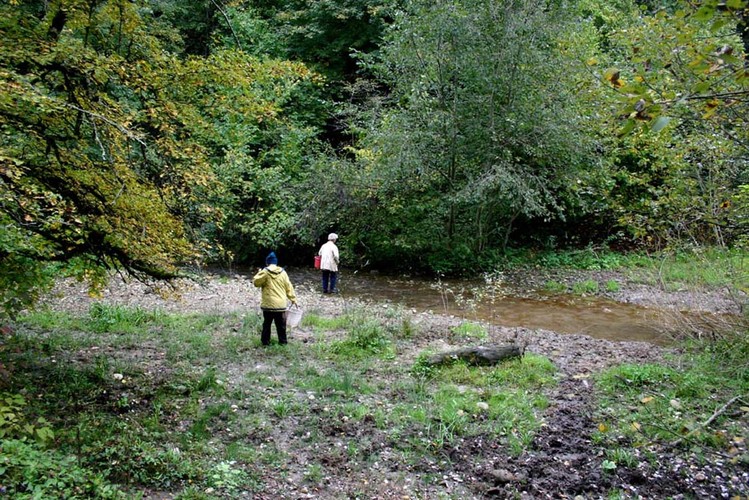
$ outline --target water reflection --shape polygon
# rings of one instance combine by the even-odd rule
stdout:
[[[452,315],[508,327],[524,327],[534,329],[547,329],[562,333],[583,333],[593,337],[617,341],[644,341],[663,345],[668,340],[660,333],[659,326],[662,322],[655,310],[617,302],[608,299],[536,294],[532,297],[521,297],[510,295],[509,289],[488,287],[484,282],[461,280],[438,281],[425,279],[392,277],[366,273],[358,273],[341,271],[339,286],[342,296],[377,301],[385,301],[412,309]],[[315,289],[319,288],[319,272],[303,269],[287,269],[295,285]]]

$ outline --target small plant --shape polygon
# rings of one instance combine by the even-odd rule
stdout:
[[[129,498],[115,486],[109,483],[102,474],[81,466],[74,456],[40,448],[37,443],[11,439],[6,439],[0,447],[0,459],[2,475],[2,494],[12,498],[75,498],[122,499]]]
[[[402,339],[409,339],[413,338],[417,330],[417,329],[409,317],[404,317],[401,321],[401,327],[399,332],[398,337]]]
[[[620,465],[628,468],[632,468],[637,465],[637,461],[636,457],[632,451],[628,449],[618,447],[616,448],[606,450],[606,455],[609,460],[618,466]]]
[[[580,295],[585,295],[596,294],[599,290],[599,286],[597,282],[593,280],[586,280],[581,282],[577,282],[573,284],[572,289],[573,293]]]
[[[612,461],[607,459],[608,460],[603,460],[601,464],[601,469],[602,469],[604,473],[610,473],[617,469],[617,465],[616,463]]]
[[[274,414],[279,418],[283,419],[291,413],[291,406],[289,402],[283,399],[273,401],[271,406]]]
[[[39,417],[35,423],[29,423],[24,415],[27,404],[25,398],[19,394],[0,393],[0,438],[4,440],[7,439],[23,439],[30,437],[42,444],[49,442],[54,436],[54,434],[48,423],[43,417]]]
[[[621,287],[618,281],[614,280],[608,280],[605,284],[605,288],[606,292],[612,293],[616,293],[620,291]]]
[[[550,293],[563,293],[567,291],[567,286],[560,282],[552,280],[547,280],[544,285],[544,290]]]
[[[385,329],[378,321],[371,319],[355,323],[349,331],[348,337],[344,340],[331,344],[330,349],[333,353],[343,357],[358,359],[365,358],[374,355],[378,355],[385,354],[391,346]]]
[[[304,480],[310,483],[316,484],[321,482],[323,479],[323,470],[322,466],[318,463],[313,463],[308,465],[305,471],[304,476]]]
[[[488,336],[488,334],[485,327],[479,324],[470,322],[464,322],[459,325],[451,329],[452,333],[459,338],[469,340],[485,340]]]
[[[212,487],[232,496],[239,492],[239,491],[247,481],[248,477],[247,473],[241,469],[235,467],[237,463],[233,461],[229,462],[224,461],[219,463],[212,468],[207,477],[207,483]]]
[[[417,358],[412,368],[411,367],[411,372],[414,376],[427,379],[433,377],[438,369],[434,365],[429,362],[431,355],[427,353],[421,353]]]

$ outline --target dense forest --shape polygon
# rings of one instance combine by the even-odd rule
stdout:
[[[286,264],[308,264],[322,236],[337,231],[346,266],[452,273],[472,267],[488,270],[513,250],[594,246],[659,249],[683,245],[741,245],[747,233],[749,117],[749,11],[746,0],[651,1],[641,0],[460,1],[456,0],[4,0],[0,6],[0,288],[6,313],[28,305],[51,276],[65,272],[97,282],[115,268],[143,277],[170,278],[193,266],[251,264],[273,248]]]

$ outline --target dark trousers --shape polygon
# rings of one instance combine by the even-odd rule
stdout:
[[[327,270],[322,270],[322,285],[324,293],[332,293],[336,291],[337,275],[338,273],[333,271]]]
[[[269,311],[263,310],[263,318],[264,318],[261,335],[261,341],[263,345],[270,345],[271,329],[271,324],[275,322],[278,339],[280,344],[287,344],[286,325],[284,311]]]

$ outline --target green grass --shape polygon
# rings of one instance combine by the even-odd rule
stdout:
[[[454,336],[461,340],[472,341],[470,340],[481,341],[488,339],[488,333],[485,326],[471,322],[464,322],[459,325],[451,329]]]
[[[739,410],[749,393],[749,372],[746,361],[749,357],[749,339],[742,335],[728,341],[720,341],[707,345],[693,346],[681,360],[680,365],[670,366],[651,364],[618,366],[600,374],[596,382],[600,392],[599,433],[596,438],[600,443],[621,442],[620,436],[624,436],[633,447],[644,446],[654,442],[668,443],[688,448],[703,447],[730,454],[731,441],[749,439],[745,428],[727,416]],[[732,400],[736,407],[725,412],[718,411]],[[735,457],[749,462],[749,457]]]
[[[567,291],[567,286],[563,283],[553,280],[547,280],[544,284],[544,290],[550,293],[563,293]]]
[[[581,282],[577,282],[572,285],[572,293],[579,295],[586,295],[597,294],[599,290],[599,286],[597,282],[593,280],[585,280]]]
[[[576,250],[518,251],[510,252],[505,260],[505,266],[514,267],[533,267],[551,269],[615,270],[627,273],[631,278],[645,283],[664,286],[673,289],[688,287],[708,287],[713,288],[727,286],[740,290],[749,290],[749,254],[746,249],[704,248],[687,248],[671,251],[647,254],[641,252],[619,253],[604,249],[588,248]],[[560,283],[550,281],[545,285],[548,291],[556,293],[564,291]]]
[[[43,486],[46,497],[92,496],[102,498],[135,497],[145,489],[168,492],[176,498],[235,498],[244,493],[266,495],[277,481],[296,481],[324,489],[327,479],[344,462],[354,477],[366,477],[373,464],[390,460],[414,471],[426,464],[444,464],[445,457],[474,437],[518,456],[531,445],[549,402],[546,395],[557,383],[557,370],[547,358],[533,354],[486,368],[458,362],[445,366],[430,366],[427,351],[414,358],[401,355],[413,348],[415,328],[403,310],[375,314],[353,309],[335,319],[308,313],[303,324],[313,341],[261,348],[258,341],[259,315],[179,315],[105,306],[78,317],[44,311],[23,316],[9,345],[0,350],[0,364],[14,369],[5,406],[0,402],[0,434],[12,445],[0,447],[0,461],[8,467],[2,483],[14,494],[21,494],[23,476],[43,485],[49,477],[59,477],[59,484]],[[741,403],[703,430],[699,425],[734,396],[749,393],[748,342],[739,340],[693,347],[678,365],[626,365],[609,370],[596,379],[601,409],[596,414],[597,431],[593,437],[609,473],[634,466],[638,447],[654,441],[680,441],[679,448],[714,448],[730,454],[729,445],[742,431],[729,416],[740,411]],[[487,334],[484,324],[466,321],[445,334],[460,340],[480,340]],[[46,429],[53,435],[54,446],[36,439],[33,429]],[[419,476],[424,485],[439,484],[439,477]],[[362,485],[364,497],[377,495]]]

